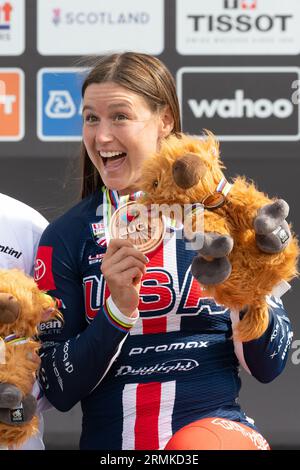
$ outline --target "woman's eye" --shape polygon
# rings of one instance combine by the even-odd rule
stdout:
[[[123,121],[128,119],[128,118],[125,114],[119,113],[120,114],[116,114],[113,118],[114,121]]]
[[[97,117],[96,116],[92,114],[89,114],[84,117],[84,121],[88,123],[92,123],[97,121]]]

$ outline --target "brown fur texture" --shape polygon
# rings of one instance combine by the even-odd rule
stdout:
[[[16,298],[19,306],[19,314],[17,319],[13,323],[5,324],[1,323],[1,310],[0,313],[0,337],[4,338],[11,334],[15,334],[19,337],[25,337],[30,340],[23,344],[7,343],[5,349],[5,363],[0,365],[0,382],[15,385],[22,392],[23,398],[31,392],[32,388],[40,362],[39,358],[37,354],[40,344],[34,337],[38,332],[38,326],[41,322],[58,315],[55,302],[52,298],[39,290],[33,279],[17,269],[10,270],[0,270],[0,292],[10,294]],[[38,429],[38,419],[35,415],[31,421],[17,426],[0,423],[0,443],[1,445],[18,447],[30,437],[36,433]],[[51,308],[51,315],[44,316]]]
[[[264,253],[256,246],[255,233],[253,227],[253,220],[260,208],[274,201],[265,194],[257,189],[254,183],[246,180],[244,176],[238,176],[232,181],[233,185],[227,196],[227,203],[223,206],[212,211],[204,210],[204,232],[212,232],[229,235],[233,238],[234,245],[229,257],[232,267],[230,277],[221,284],[204,286],[207,294],[215,299],[219,303],[239,312],[248,305],[248,311],[239,323],[234,335],[242,341],[248,341],[260,337],[268,326],[268,309],[265,296],[271,294],[273,288],[283,280],[289,281],[298,274],[297,269],[297,260],[299,253],[298,243],[294,234],[288,245],[282,252],[275,254]],[[139,202],[147,204],[187,204],[201,202],[206,196],[215,192],[218,184],[222,178],[224,166],[219,157],[219,144],[213,135],[208,132],[206,138],[202,140],[183,134],[179,137],[171,136],[163,142],[160,151],[145,161],[142,171],[142,190],[146,193]],[[188,154],[195,154],[207,167],[207,171],[195,185],[188,189],[183,189],[175,183],[173,175],[174,162]]]

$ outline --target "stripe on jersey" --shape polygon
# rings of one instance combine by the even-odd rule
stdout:
[[[142,450],[159,449],[159,437],[158,435],[159,431],[158,424],[161,399],[161,383],[158,382],[154,383],[139,384],[137,388],[136,403],[136,412],[135,435],[135,450]]]
[[[162,317],[152,318],[142,320],[143,334],[149,334],[165,332],[167,331],[167,316]]]
[[[142,318],[142,330],[143,334],[162,333],[166,332],[166,317],[157,316],[159,317],[146,318]],[[150,261],[147,265],[147,269],[150,268],[155,268],[164,267],[164,249],[165,241],[163,241],[163,244],[153,253],[147,255]]]
[[[139,384],[126,384],[123,391],[122,396],[123,419],[122,442],[122,450],[135,450],[135,431],[136,409],[136,391]]]
[[[159,449],[164,449],[167,443],[173,434],[172,423],[173,413],[175,401],[176,387],[176,381],[170,381],[168,382],[163,382],[161,385],[162,388],[161,393],[162,394],[161,405],[159,416]]]
[[[172,381],[162,383],[154,382],[143,384],[129,384],[125,385],[122,396],[123,414],[122,450],[152,450],[163,449],[172,435],[172,418],[175,400],[175,393],[176,381]]]
[[[164,240],[163,244],[153,253],[147,254],[150,261],[147,265],[147,269],[156,268],[164,268],[172,276],[173,288],[175,296],[175,303],[171,311],[166,315],[161,315],[153,316],[150,318],[142,318],[142,310],[140,309],[141,316],[130,333],[132,335],[145,334],[162,333],[176,331],[180,331],[181,321],[181,316],[176,314],[177,309],[180,301],[180,295],[177,268],[176,243],[176,232],[172,232],[169,237]],[[143,291],[143,285],[141,288],[141,294]],[[159,302],[158,304],[158,310],[159,308]]]

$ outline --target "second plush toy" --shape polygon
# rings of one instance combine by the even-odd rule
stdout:
[[[0,445],[10,448],[19,446],[36,432],[38,427],[38,419],[35,415],[36,405],[36,400],[31,394],[32,389],[40,362],[37,354],[40,344],[35,336],[38,332],[38,325],[42,322],[61,315],[56,309],[56,303],[51,297],[40,291],[32,278],[26,275],[21,271],[14,269],[10,270],[0,270]]]

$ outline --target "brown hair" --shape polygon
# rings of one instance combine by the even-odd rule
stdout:
[[[84,97],[85,91],[89,85],[94,83],[113,82],[128,89],[144,98],[152,111],[156,111],[168,105],[175,123],[171,133],[176,134],[181,131],[180,113],[178,99],[174,80],[170,72],[167,68],[160,60],[153,56],[141,53],[125,52],[126,53],[108,55],[97,59],[82,86],[82,97]],[[83,198],[96,191],[103,183],[97,170],[91,161],[87,153],[84,143],[82,141],[80,151],[83,180],[82,182],[81,197]]]

